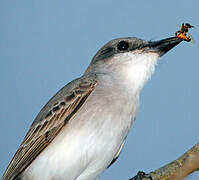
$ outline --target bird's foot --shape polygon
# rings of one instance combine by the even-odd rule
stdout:
[[[153,180],[151,176],[146,174],[145,172],[141,171],[139,171],[136,176],[128,180],[143,180],[144,179]]]

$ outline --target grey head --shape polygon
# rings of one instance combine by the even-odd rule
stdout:
[[[90,65],[88,68],[85,73],[94,72],[98,72],[100,71],[102,73],[106,71],[108,67],[109,67],[114,64],[119,62],[113,62],[115,56],[120,57],[120,61],[123,61],[123,57],[128,54],[128,55],[133,54],[131,55],[140,54],[144,54],[151,53],[159,55],[157,56],[159,57],[163,55],[182,41],[182,40],[176,37],[167,38],[162,40],[156,41],[148,41],[144,40],[134,37],[126,37],[124,38],[120,38],[114,39],[110,41],[101,48],[96,54],[92,60]]]

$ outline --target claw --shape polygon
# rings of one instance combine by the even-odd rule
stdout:
[[[143,178],[150,180],[153,180],[151,176],[146,174],[145,172],[141,171],[139,171],[136,176],[128,180],[143,180]]]

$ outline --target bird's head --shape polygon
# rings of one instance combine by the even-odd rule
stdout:
[[[169,38],[157,41],[147,41],[133,37],[128,37],[126,38],[120,38],[112,40],[102,47],[97,53],[94,57],[90,65],[85,73],[96,73],[110,75],[114,78],[120,83],[124,83],[131,88],[131,83],[134,87],[134,89],[142,89],[144,84],[151,76],[154,70],[159,58],[182,41],[176,37]]]

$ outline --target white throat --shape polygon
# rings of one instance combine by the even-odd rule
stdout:
[[[119,54],[114,57],[114,61],[119,63],[114,65],[114,70],[117,75],[117,77],[121,83],[125,85],[126,88],[135,93],[139,93],[142,89],[144,85],[151,76],[155,70],[155,66],[159,57],[159,55],[155,53],[133,53],[129,52],[127,53]]]

